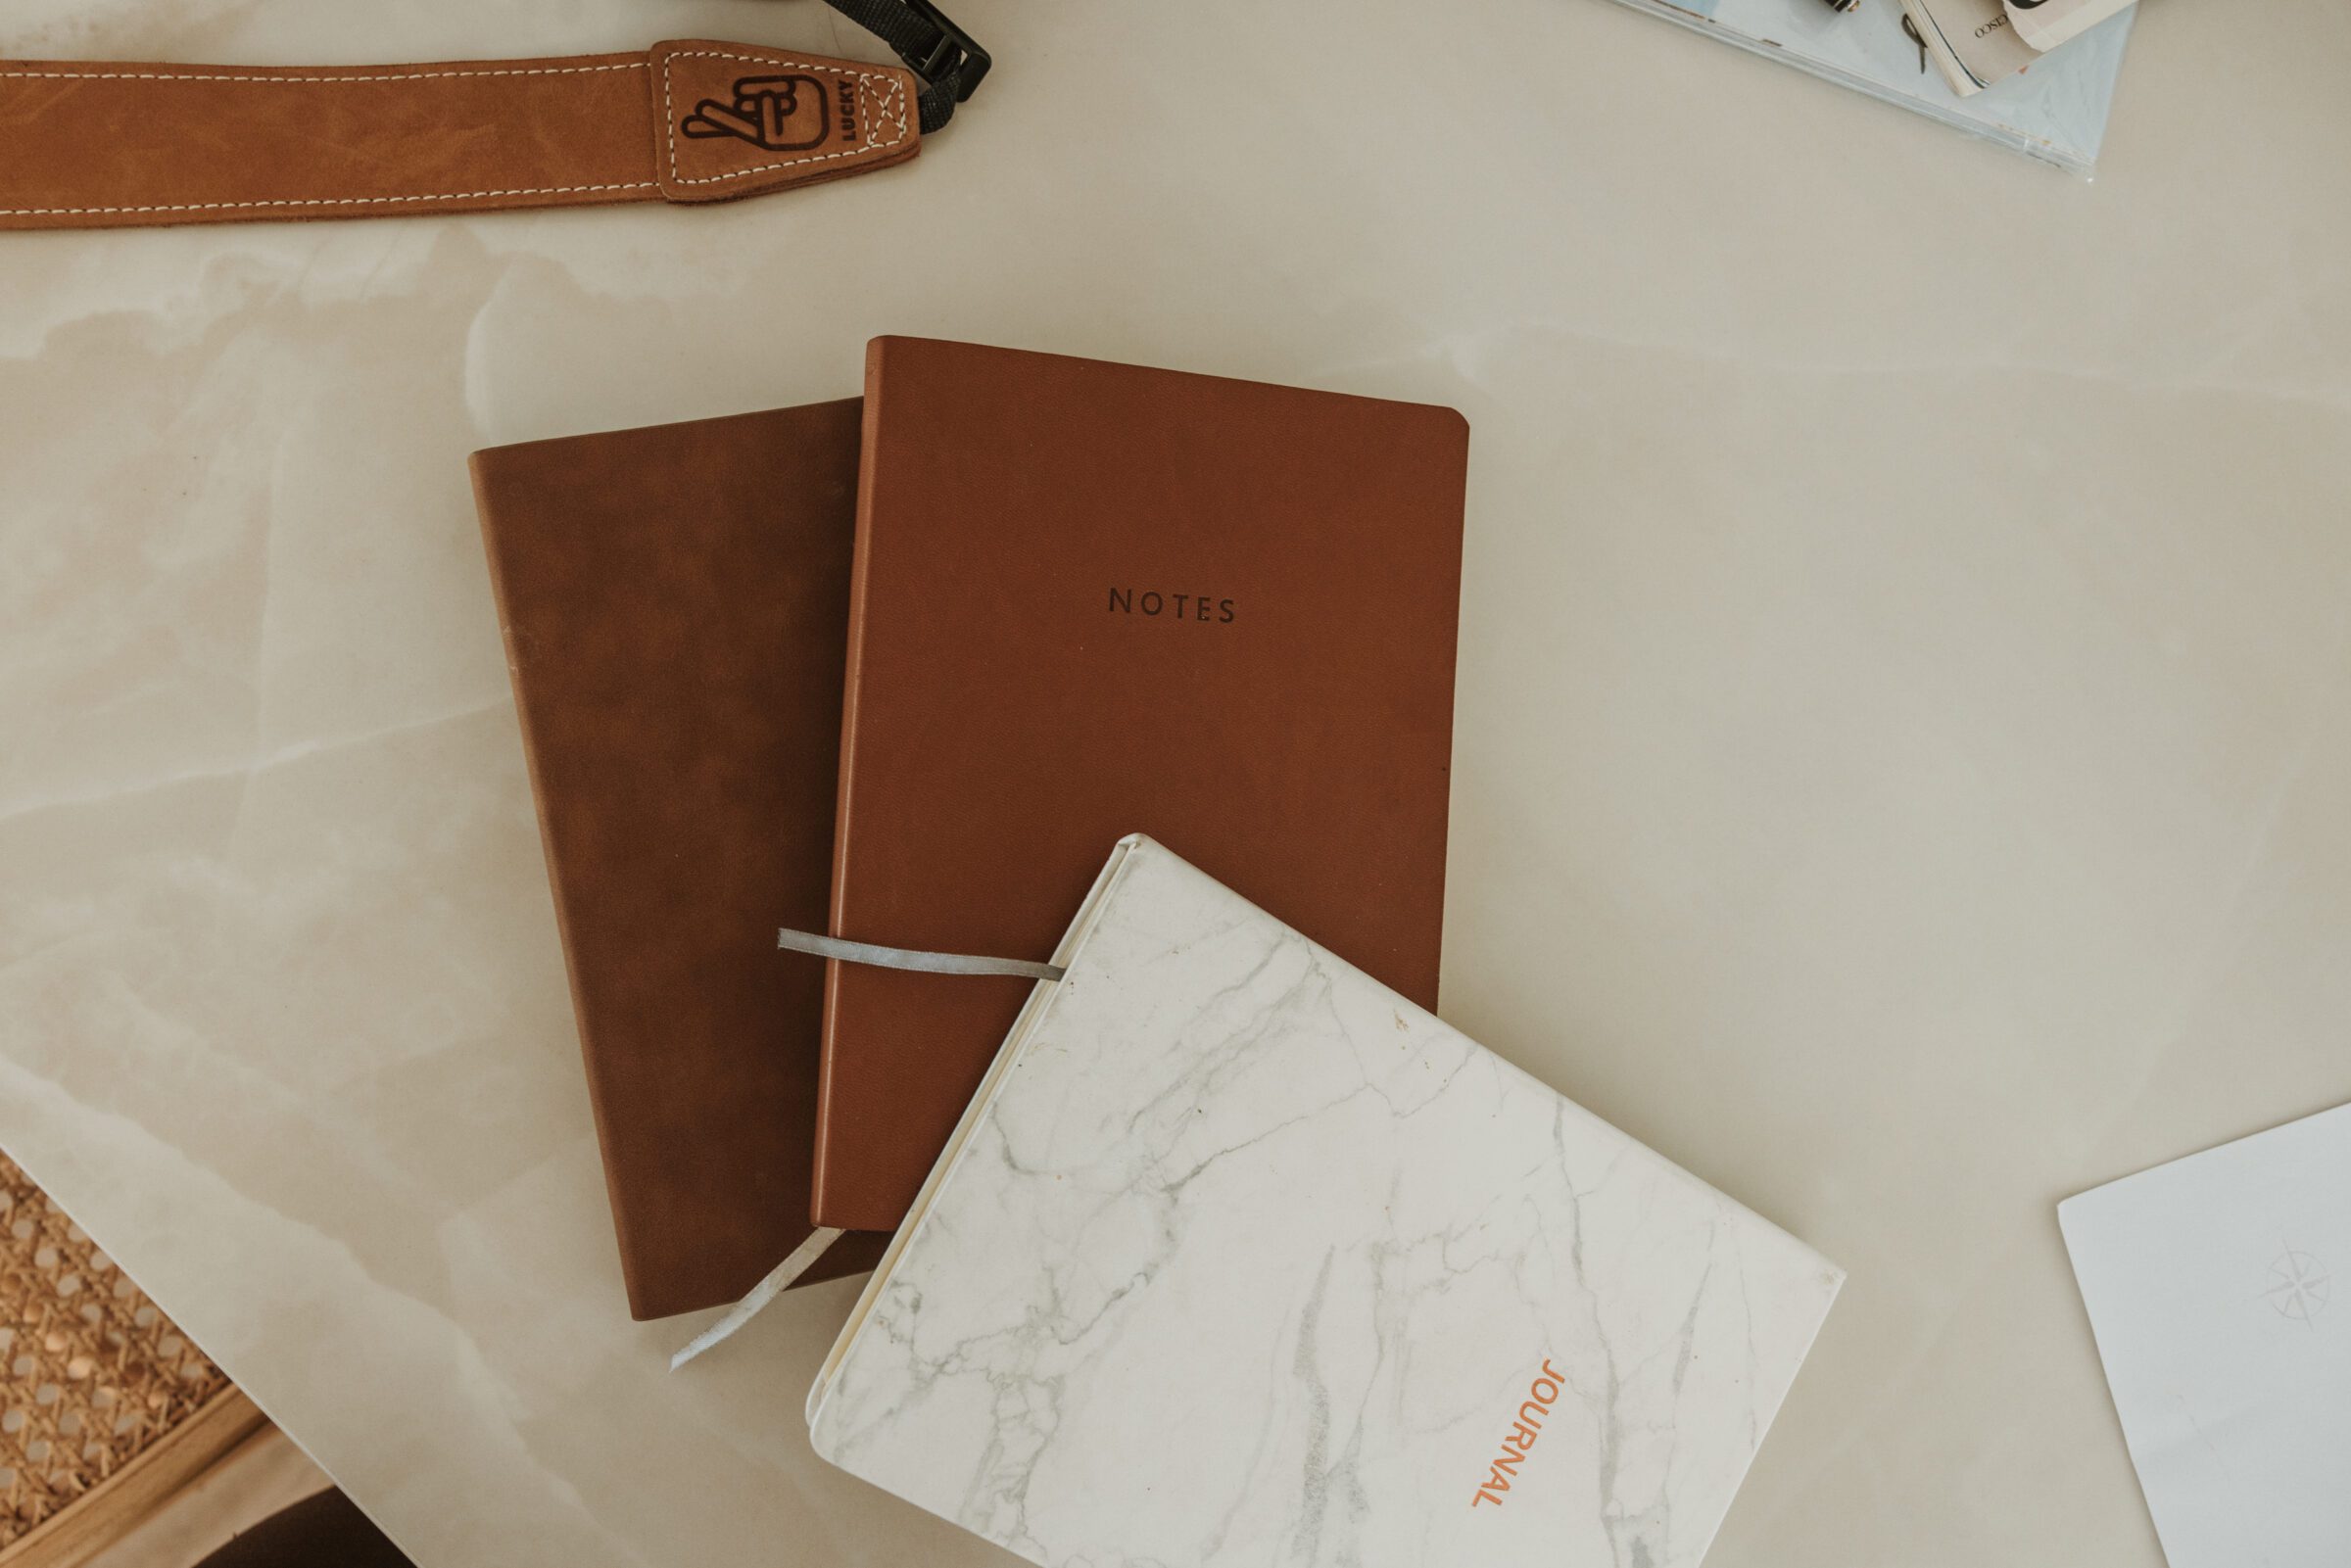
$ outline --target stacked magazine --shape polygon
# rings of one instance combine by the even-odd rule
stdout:
[[[1705,32],[2079,173],[2090,173],[2097,159],[2133,13],[2128,0],[1620,0],[1624,3]]]

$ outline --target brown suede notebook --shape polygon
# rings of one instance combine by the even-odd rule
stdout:
[[[1437,1002],[1467,425],[1454,410],[990,348],[888,337],[870,345],[832,904],[834,935],[902,947],[1045,960],[1115,842],[1139,831],[1424,1007]],[[823,1225],[881,1230],[899,1221],[1027,995],[1029,982],[830,965],[814,1214]]]
[[[471,465],[537,801],[632,1314],[645,1319],[732,1302],[806,1238],[824,974],[819,961],[775,951],[777,927],[820,924],[827,910],[859,440],[859,403],[847,402],[504,447],[475,453]],[[803,1279],[835,1278],[872,1265],[886,1238],[851,1236],[832,1247]]]

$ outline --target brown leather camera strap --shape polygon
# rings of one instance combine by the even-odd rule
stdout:
[[[696,40],[664,42],[644,53],[536,60],[323,68],[247,67],[0,60],[0,229],[80,228],[312,217],[350,217],[654,201],[703,203],[732,200],[880,168],[917,155],[934,81],[902,70],[748,45]]]

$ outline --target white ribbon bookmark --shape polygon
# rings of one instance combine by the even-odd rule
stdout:
[[[779,1264],[717,1321],[674,1354],[669,1364],[672,1372],[732,1336],[811,1266],[843,1233],[840,1229],[821,1227],[816,1229]]]
[[[871,966],[926,973],[973,975],[1009,975],[1050,982],[1061,980],[1066,973],[1064,967],[1028,961],[924,951],[858,942],[818,933],[784,928],[779,930],[778,949]],[[794,1282],[844,1233],[839,1229],[820,1226],[716,1322],[689,1342],[670,1357],[673,1372],[732,1336]]]
[[[778,949],[865,965],[916,972],[973,975],[1012,975],[1046,981],[1059,981],[1066,970],[1052,964],[1002,958],[950,954],[871,944],[785,927],[779,930]]]

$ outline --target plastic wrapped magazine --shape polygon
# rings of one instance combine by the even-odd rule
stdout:
[[[2084,175],[2094,170],[2135,6],[2119,14],[2019,71],[1967,97],[1952,90],[1916,37],[1905,29],[1901,0],[1865,0],[1842,13],[1823,0],[1618,0],[1623,4],[1665,18]]]

